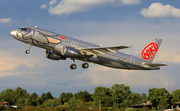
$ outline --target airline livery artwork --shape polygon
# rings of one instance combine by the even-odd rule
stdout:
[[[39,30],[35,29],[37,28],[32,29],[28,28],[19,28],[22,29],[17,31],[17,36],[23,38],[25,40],[31,40],[32,44],[36,46],[49,48],[50,49],[54,49],[54,44],[58,44],[62,42],[60,41],[62,40],[54,38],[59,35],[51,35],[47,33],[44,33]]]
[[[158,45],[155,43],[153,42],[149,44],[143,49],[142,54],[142,58],[146,60],[152,58],[156,53],[158,49]]]

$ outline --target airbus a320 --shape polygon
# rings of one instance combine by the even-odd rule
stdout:
[[[47,58],[53,60],[66,60],[68,57],[73,62],[70,66],[71,69],[75,69],[78,67],[75,63],[75,59],[78,60],[83,61],[82,68],[87,69],[89,66],[88,62],[89,62],[109,67],[114,68],[122,69],[135,70],[159,70],[161,65],[162,66],[166,66],[166,64],[158,63],[152,63],[161,44],[162,40],[163,39],[157,38],[152,42],[151,42],[134,55],[129,55],[118,51],[125,48],[129,48],[132,46],[120,46],[104,47],[90,43],[86,42],[70,37],[55,33],[48,31],[35,27],[22,27],[17,29],[10,32],[11,36],[18,40],[27,44],[29,45],[28,50],[25,51],[26,55],[30,53],[30,49],[32,45],[38,47],[42,48],[46,50],[45,53]]]

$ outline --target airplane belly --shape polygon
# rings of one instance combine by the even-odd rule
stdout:
[[[120,61],[113,59],[102,57],[98,56],[99,62],[97,64],[103,65],[109,67],[121,69],[129,69],[129,67],[127,65]]]

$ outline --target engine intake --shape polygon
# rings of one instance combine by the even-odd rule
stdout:
[[[46,58],[53,60],[61,60],[59,59],[63,60],[67,60],[65,59],[67,58],[59,54],[58,53],[51,50],[46,50]]]

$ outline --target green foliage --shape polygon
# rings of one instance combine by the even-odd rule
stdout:
[[[108,88],[103,87],[99,86],[100,87],[96,87],[94,90],[94,93],[92,94],[92,98],[94,101],[93,105],[94,104],[96,106],[100,105],[99,104],[99,98],[101,101],[101,105],[104,106],[111,106],[112,104],[112,99],[110,91],[110,89]]]
[[[33,99],[36,99],[38,96],[35,92],[31,95],[32,100]]]
[[[136,93],[132,93],[129,86],[125,86],[124,84],[115,84],[110,88],[102,87],[100,86],[95,88],[93,94],[89,94],[89,92],[85,91],[81,91],[74,94],[74,95],[70,92],[66,92],[68,93],[62,92],[60,96],[60,97],[57,98],[52,96],[50,92],[44,93],[41,94],[41,97],[37,94],[35,92],[31,94],[27,93],[27,91],[26,90],[21,88],[22,87],[17,87],[15,90],[11,89],[7,89],[1,92],[0,95],[0,102],[8,101],[10,105],[15,105],[22,106],[27,105],[28,107],[31,106],[37,106],[37,109],[36,109],[32,107],[28,109],[38,110],[38,108],[42,108],[43,110],[41,111],[48,110],[62,111],[67,110],[77,110],[81,111],[82,109],[85,110],[89,110],[88,107],[91,107],[96,108],[91,110],[95,110],[98,109],[99,103],[99,98],[101,101],[101,105],[104,111],[108,111],[111,110],[107,107],[113,107],[114,109],[119,111],[119,110],[123,111],[128,107],[133,104],[137,104],[141,102],[147,102],[149,99],[155,108],[156,109],[158,105],[160,109],[163,109],[175,102],[180,102],[180,89],[174,90],[170,95],[168,91],[164,88],[158,89],[159,88],[155,88],[149,89],[148,99],[145,93],[140,94]],[[139,110],[150,110],[146,107],[143,108]],[[56,107],[55,109],[51,108],[49,107]],[[72,109],[68,108],[72,106]],[[116,109],[117,107],[118,105],[118,109]]]
[[[46,94],[43,92],[41,96],[42,100],[45,101],[46,99]]]
[[[53,98],[50,92],[47,92],[45,95],[45,100],[53,99]]]
[[[60,96],[61,98],[61,103],[64,104],[64,103],[69,101],[69,99],[73,97],[73,94],[70,92],[71,93],[67,92],[68,93],[62,92]]]
[[[77,101],[77,107],[84,107],[85,105],[84,101],[80,99],[78,100]]]
[[[1,95],[6,94],[10,94],[10,93],[15,91],[12,89],[7,89],[5,90],[0,93]]]
[[[44,101],[43,100],[41,97],[37,97],[36,100],[37,106],[42,105]]]
[[[171,97],[168,91],[164,88],[158,89],[160,88],[151,88],[153,89],[149,89],[149,93],[148,97],[151,102],[152,102],[154,108],[155,106],[157,110],[157,105],[159,105],[160,100],[163,96],[166,102],[167,100],[167,107],[170,103],[171,105]]]
[[[22,98],[18,99],[18,106],[22,106],[25,105],[25,98]]]
[[[145,93],[141,93],[143,94],[140,96],[140,101],[144,103],[147,103],[147,97]]]
[[[89,101],[91,102],[86,102],[85,101],[84,106],[92,106],[93,102],[94,101]]]
[[[118,107],[117,105],[116,102],[114,102],[113,107],[113,109],[119,108]]]
[[[60,96],[59,98],[55,98],[54,96],[54,100],[55,106],[60,105],[62,105]]]
[[[91,95],[90,93],[89,95],[89,91],[88,93],[85,89],[84,92],[81,91],[74,94],[74,96],[78,99],[80,99],[84,101],[84,102],[88,102],[92,100]]]
[[[132,103],[136,103],[137,101],[137,95],[132,93],[131,94],[130,87],[128,86],[123,85],[125,84],[116,84],[111,87],[111,91],[112,97],[114,102],[118,103],[120,106],[121,107],[127,107],[131,105]]]
[[[172,97],[172,103],[176,102],[180,102],[180,89],[179,89],[172,91],[171,95]]]
[[[69,101],[69,107],[72,107],[70,108],[75,107],[76,107],[78,101],[76,97],[72,97],[74,98],[70,98]]]
[[[67,102],[65,102],[63,106],[65,107],[69,107],[69,103]]]
[[[165,100],[164,96],[162,96],[159,103],[159,109],[164,109],[168,107],[167,100]]]
[[[55,105],[55,103],[53,99],[48,99],[47,102],[46,106],[47,105],[49,107],[54,107]]]
[[[125,111],[136,111],[136,109],[134,108],[126,108]]]

